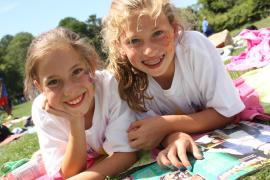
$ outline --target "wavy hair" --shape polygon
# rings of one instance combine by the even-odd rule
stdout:
[[[130,108],[137,112],[146,112],[145,100],[153,98],[145,94],[148,87],[148,81],[147,74],[134,68],[130,63],[126,57],[121,56],[118,46],[119,42],[119,37],[123,32],[125,27],[124,27],[129,17],[139,12],[139,16],[147,14],[157,19],[159,15],[163,12],[166,16],[168,20],[171,25],[177,25],[179,31],[184,32],[184,26],[180,22],[180,18],[177,14],[176,10],[169,0],[113,0],[111,6],[108,16],[103,19],[103,27],[102,31],[103,41],[103,47],[108,54],[108,69],[114,73],[116,78],[119,82],[118,86],[118,90],[121,98],[127,102]]]

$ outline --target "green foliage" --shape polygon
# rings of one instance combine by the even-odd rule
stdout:
[[[92,15],[88,17],[88,18],[85,23],[77,20],[77,19],[70,17],[65,18],[60,21],[58,26],[64,27],[69,29],[77,33],[81,36],[83,37],[87,37],[89,39],[89,43],[94,46],[100,56],[104,59],[106,56],[102,51],[100,31],[101,31],[101,19],[96,17],[96,15]]]
[[[225,29],[231,30],[236,28],[249,22],[253,22],[257,20],[261,19],[269,15],[270,11],[270,1],[258,0],[199,0],[201,8],[199,13],[201,20],[203,16],[206,16],[211,27],[217,32],[221,31]]]
[[[58,26],[64,27],[79,34],[81,36],[86,36],[87,32],[87,25],[85,23],[78,20],[72,17],[67,17],[65,18],[60,21]]]
[[[8,44],[7,48],[6,46],[5,54],[3,58],[3,64],[4,62],[3,71],[3,76],[4,76],[9,96],[12,96],[18,93],[22,94],[23,90],[23,86],[24,68],[25,61],[27,50],[33,38],[32,34],[23,32],[16,34]]]

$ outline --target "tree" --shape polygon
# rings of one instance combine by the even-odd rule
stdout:
[[[5,66],[4,59],[5,53],[6,55],[6,50],[10,42],[13,38],[13,36],[9,35],[5,35],[0,41],[0,76],[2,75],[3,77]]]
[[[3,59],[5,65],[4,72],[4,77],[6,81],[8,92],[10,96],[14,95],[18,93],[23,93],[23,83],[24,71],[24,67],[27,51],[28,48],[33,38],[32,34],[24,32],[23,32],[16,34],[9,43],[6,50],[6,53]]]
[[[78,20],[72,17],[67,17],[65,18],[60,21],[58,26],[60,27],[64,27],[79,34],[81,36],[87,36],[87,25],[85,23]]]
[[[260,0],[199,0],[199,4],[201,5],[200,12],[200,19],[205,16],[208,20],[209,23],[215,31],[221,31],[225,29],[229,29],[230,30],[250,22],[261,19],[263,17],[269,15],[270,11],[270,1]]]

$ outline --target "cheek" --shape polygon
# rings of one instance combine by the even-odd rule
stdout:
[[[158,43],[163,47],[169,51],[172,52],[174,52],[175,45],[174,40],[174,35],[172,34],[169,34],[165,35],[161,40],[160,39]]]
[[[128,59],[131,63],[135,63],[139,56],[139,51],[133,48],[131,49],[126,50],[127,53],[126,54],[128,58]]]
[[[58,96],[56,92],[49,91],[45,89],[44,92],[44,94],[47,100],[49,105],[53,107],[57,107],[58,103],[57,103],[59,100],[59,94]]]

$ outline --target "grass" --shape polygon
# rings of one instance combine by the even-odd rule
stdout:
[[[13,107],[13,111],[12,113],[14,117],[30,116],[31,114],[31,102],[27,102],[22,104],[21,104]]]
[[[0,169],[4,163],[11,161],[16,161],[25,158],[31,158],[32,154],[38,150],[39,149],[38,140],[36,133],[32,133],[34,134],[26,134],[21,137],[18,139],[8,144],[1,147],[0,148],[0,155],[1,153],[0,160]],[[31,114],[31,102],[27,102],[13,107],[13,117],[17,117],[28,116]],[[22,122],[17,124],[16,124],[10,128],[11,130],[15,127],[23,127],[24,123]],[[2,113],[2,118],[6,118],[6,115]],[[1,171],[0,174],[1,176]]]
[[[249,23],[239,27],[240,28],[235,29],[231,31],[230,30],[230,34],[233,36],[236,36],[238,34],[246,27],[250,26],[251,25],[255,25],[258,29],[266,27],[269,27],[270,25],[270,16],[267,17],[259,21],[253,23]]]
[[[0,160],[0,168],[6,162],[12,161],[16,161],[21,159],[26,158],[30,159],[33,153],[39,149],[38,140],[36,133],[32,134],[26,134],[21,137],[17,140],[13,141],[5,146],[0,148],[0,155],[1,153]]]
[[[26,134],[17,140],[14,141],[9,144],[2,147],[0,147],[0,167],[6,162],[19,160],[25,158],[31,158],[32,154],[38,150],[39,149],[38,140],[36,133],[32,134]],[[27,102],[13,107],[13,117],[18,117],[27,116],[31,115],[31,102]],[[259,171],[254,174],[241,178],[241,180],[259,180],[270,179],[270,166]],[[266,18],[253,24],[259,28],[266,27],[268,27],[270,23],[270,17]],[[244,27],[251,25],[252,24],[247,24],[247,25],[241,27],[230,32],[233,36],[237,35]],[[238,55],[244,49],[238,49],[233,52],[233,55]],[[6,115],[2,112],[0,119],[0,123],[1,123],[1,119],[5,119]],[[240,74],[235,74],[233,75],[231,74],[235,80],[235,78],[240,76]],[[16,125],[12,128],[17,127],[21,127],[23,126],[22,122],[21,124]]]

